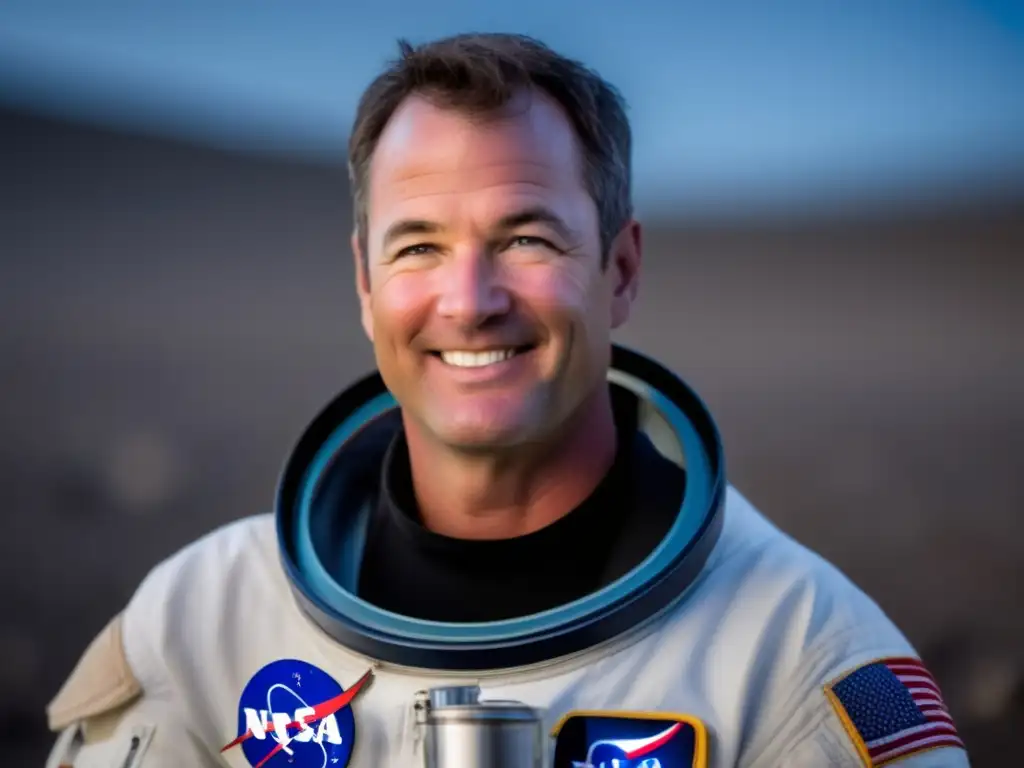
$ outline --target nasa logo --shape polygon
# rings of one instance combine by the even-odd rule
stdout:
[[[240,745],[243,754],[252,768],[272,768],[279,763],[294,768],[345,768],[350,761],[354,745],[355,723],[350,703],[372,677],[372,671],[368,671],[347,691],[327,673],[309,663],[291,659],[282,659],[264,666],[249,680],[240,697],[238,709],[238,737],[221,748],[222,753]]]
[[[707,768],[707,730],[700,720],[687,715],[594,711],[569,713],[555,727],[552,735],[556,738],[554,768]]]

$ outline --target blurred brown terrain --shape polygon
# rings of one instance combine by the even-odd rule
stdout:
[[[359,327],[351,282],[347,183],[342,169],[242,156],[0,112],[0,480],[5,504],[0,554],[6,610],[0,634],[0,765],[40,766],[48,744],[42,710],[95,632],[122,606],[147,570],[188,541],[229,520],[270,509],[278,469],[301,428],[329,397],[373,363]],[[664,360],[699,389],[717,416],[725,439],[732,482],[780,526],[843,568],[901,624],[938,676],[978,767],[1010,766],[1015,731],[1024,728],[1024,602],[1014,594],[1024,586],[1024,361],[1024,205],[1021,201],[899,213],[852,211],[838,218],[650,222],[640,311],[620,339]]]

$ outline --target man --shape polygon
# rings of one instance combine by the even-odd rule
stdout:
[[[49,709],[50,724],[60,734],[50,765],[124,767],[308,765],[414,766],[426,760],[416,692],[448,685],[478,685],[482,699],[516,700],[534,709],[552,737],[542,750],[559,765],[770,766],[965,766],[969,762],[936,686],[911,647],[875,604],[826,563],[780,533],[726,484],[714,424],[685,384],[650,360],[611,345],[610,332],[627,321],[638,290],[643,239],[630,202],[630,129],[619,94],[593,72],[526,37],[470,34],[403,50],[360,101],[349,149],[357,226],[352,241],[363,328],[373,344],[379,371],[341,394],[308,428],[281,477],[276,514],[238,521],[187,547],[151,572],[123,613],[96,639]]]

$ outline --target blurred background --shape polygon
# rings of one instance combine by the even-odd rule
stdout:
[[[358,94],[406,35],[414,41],[469,30],[527,32],[589,63],[622,88],[633,109],[638,207],[649,229],[639,312],[620,339],[664,360],[702,392],[721,423],[732,481],[780,526],[839,565],[899,622],[937,675],[977,766],[1006,766],[1024,721],[1024,585],[1024,362],[1024,3],[934,1],[701,5],[637,0],[598,11],[593,2],[525,0],[497,8],[450,0],[367,5],[216,2],[7,1],[0,6],[0,474],[4,500],[0,561],[5,609],[0,634],[0,764],[41,766],[48,744],[42,710],[93,635],[122,607],[148,569],[188,541],[231,519],[270,510],[277,473],[296,436],[326,400],[373,364],[357,321],[347,240],[351,225],[343,146]]]

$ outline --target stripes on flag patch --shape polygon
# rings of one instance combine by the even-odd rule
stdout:
[[[927,750],[943,747],[964,748],[935,680],[920,660],[910,657],[890,657],[867,663],[843,675],[825,686],[825,692],[858,750],[867,768],[876,768]]]

